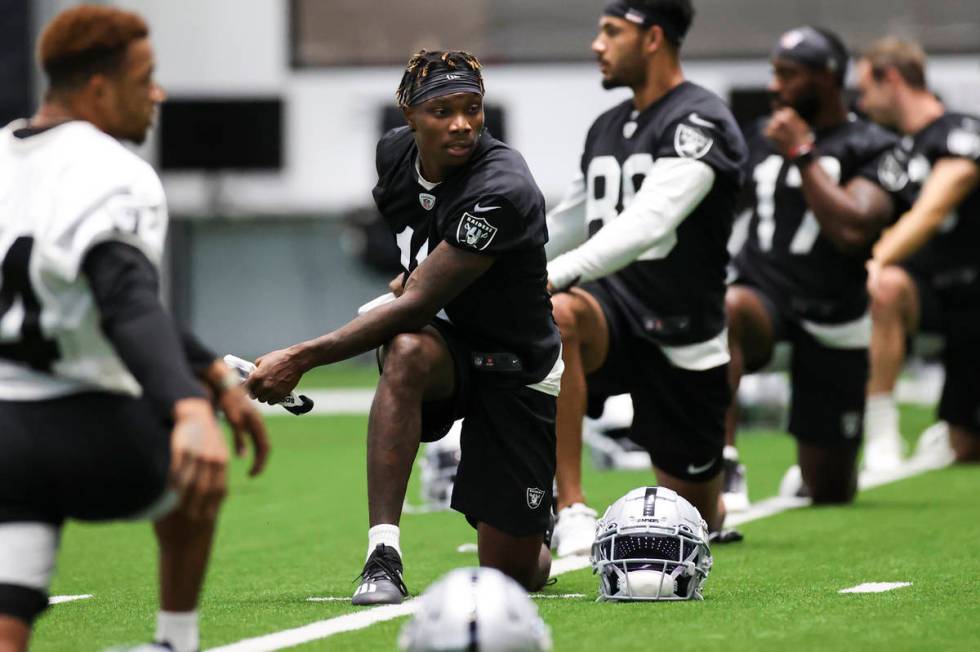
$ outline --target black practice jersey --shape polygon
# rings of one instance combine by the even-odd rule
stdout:
[[[378,208],[396,237],[406,278],[442,240],[465,251],[495,257],[492,267],[446,306],[441,316],[447,318],[474,352],[473,366],[489,371],[485,376],[507,386],[535,384],[545,378],[555,365],[560,352],[560,335],[551,314],[544,247],[547,237],[543,197],[521,155],[485,132],[468,162],[435,187],[423,184],[417,169],[418,150],[411,131],[406,126],[389,131],[377,145],[378,183],[373,192]]]
[[[712,168],[716,176],[712,188],[699,205],[686,217],[674,233],[626,267],[599,280],[628,315],[637,334],[667,345],[684,345],[707,341],[720,333],[725,326],[724,305],[726,267],[729,259],[726,244],[731,232],[746,150],[742,136],[727,106],[716,95],[691,82],[683,82],[642,112],[636,112],[630,99],[599,116],[588,132],[581,164],[587,186],[586,213],[590,236],[629,206],[654,161],[660,158],[697,158]]]
[[[882,185],[891,191],[902,212],[909,209],[916,199],[934,164],[942,158],[965,158],[980,164],[980,118],[956,113],[946,113],[913,136],[902,139],[899,145],[882,161],[878,171]],[[952,275],[947,281],[956,285],[956,270],[964,270],[967,275],[975,279],[980,262],[980,188],[975,188],[959,206],[949,215],[929,242],[909,260],[910,264],[929,274]],[[942,278],[936,278],[940,285],[944,284]]]
[[[872,242],[862,252],[847,254],[842,252],[822,233],[820,225],[805,201],[800,170],[785,160],[763,132],[765,121],[761,121],[749,138],[750,154],[746,177],[745,197],[752,210],[747,239],[735,262],[738,278],[753,284],[798,318],[825,323],[843,323],[859,318],[867,311],[866,272],[864,264],[870,253]],[[880,160],[896,144],[896,138],[889,132],[852,114],[844,124],[816,132],[815,149],[819,164],[833,180],[844,186],[857,176],[878,183],[876,171]]]

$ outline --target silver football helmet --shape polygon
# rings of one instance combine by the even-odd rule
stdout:
[[[600,599],[622,601],[702,599],[701,588],[712,566],[707,525],[696,508],[674,491],[661,487],[642,487],[630,491],[611,505],[598,522],[591,555],[592,571],[600,576]]]
[[[488,568],[461,568],[449,572],[424,592],[414,616],[402,629],[399,638],[400,649],[415,652],[455,651],[502,652],[540,652],[551,650],[552,644],[549,629],[539,616],[537,608],[519,584],[496,569]]]
[[[449,508],[458,466],[461,458],[461,445],[460,440],[462,424],[461,420],[454,423],[446,435],[436,441],[427,443],[420,461],[421,472],[420,479],[422,499],[424,504],[429,511],[445,510]]]

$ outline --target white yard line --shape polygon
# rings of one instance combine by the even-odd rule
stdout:
[[[82,594],[80,595],[71,595],[53,596],[49,597],[49,605],[52,605],[93,598],[93,594]]]
[[[843,594],[862,593],[881,593],[913,585],[911,582],[872,582],[868,583],[863,583],[856,586],[840,590],[839,593]]]
[[[325,619],[303,626],[263,636],[248,639],[213,649],[208,652],[271,652],[326,638],[336,634],[365,628],[413,613],[416,607],[417,599],[412,599],[402,604],[377,607],[337,617]],[[781,497],[777,496],[755,503],[746,512],[730,515],[725,525],[735,526],[769,517],[779,513],[809,505],[809,499]],[[877,473],[860,473],[859,482],[860,489],[868,489],[908,478],[943,467],[944,463],[923,459],[913,459],[894,471]],[[585,555],[555,559],[552,566],[552,577],[590,567],[590,561]]]
[[[314,402],[314,408],[309,414],[322,416],[333,415],[367,415],[374,395],[374,388],[318,389],[305,390],[300,386],[297,391],[310,397]],[[923,382],[914,382],[904,378],[899,380],[896,391],[900,401],[933,405],[938,401],[942,383],[942,377],[937,378],[927,377]],[[257,404],[262,413],[275,416],[291,416],[280,407]]]

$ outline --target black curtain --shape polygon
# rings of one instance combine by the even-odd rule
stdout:
[[[0,0],[0,126],[5,125],[12,119],[29,116],[33,108],[32,88],[31,79],[33,75],[30,0]]]

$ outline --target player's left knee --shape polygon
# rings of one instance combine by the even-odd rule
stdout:
[[[952,427],[950,433],[950,444],[954,453],[954,459],[956,463],[965,464],[971,464],[980,463],[980,433],[972,432],[962,428]]]

